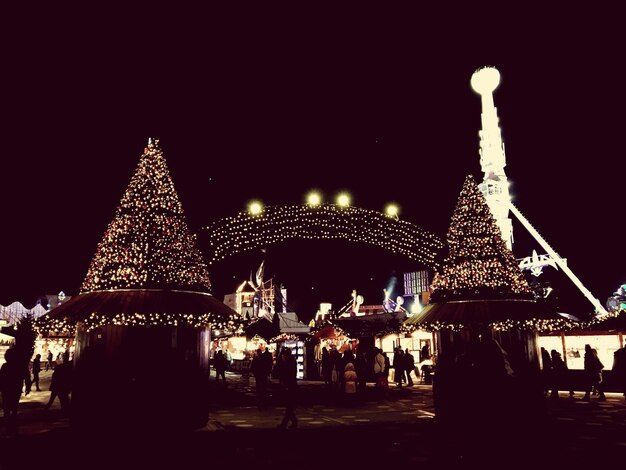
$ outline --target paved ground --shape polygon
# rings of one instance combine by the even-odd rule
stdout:
[[[276,430],[284,410],[274,398],[261,407],[254,392],[254,379],[227,373],[227,388],[211,380],[211,406],[209,423],[205,429],[178,436],[151,436],[147,443],[142,435],[79,435],[70,428],[68,419],[61,414],[58,402],[48,412],[42,409],[49,396],[50,371],[42,374],[42,392],[33,392],[21,401],[19,436],[7,436],[3,428],[0,432],[0,468],[70,468],[67,461],[86,460],[80,466],[95,468],[99,466],[123,468],[151,465],[155,468],[187,468],[202,463],[242,468],[247,465],[270,466],[292,464],[300,468],[354,465],[388,464],[401,466],[427,464],[432,468],[457,468],[463,464],[510,467],[517,463],[542,468],[567,465],[580,465],[587,462],[612,464],[626,458],[626,405],[621,395],[608,393],[604,403],[594,399],[590,402],[567,398],[565,392],[558,401],[545,400],[547,419],[513,434],[502,436],[497,429],[484,430],[479,420],[468,427],[476,432],[451,438],[451,430],[443,430],[434,418],[431,385],[419,385],[397,389],[392,385],[386,397],[379,399],[371,385],[358,403],[348,403],[325,390],[323,384],[316,382],[301,382],[298,411],[299,425],[297,430]]]

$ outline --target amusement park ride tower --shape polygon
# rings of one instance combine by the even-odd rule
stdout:
[[[512,222],[508,215],[510,206],[509,183],[504,170],[506,163],[505,153],[499,125],[497,111],[493,99],[493,92],[498,86],[500,79],[500,75],[497,69],[490,67],[485,67],[476,71],[471,78],[471,86],[481,96],[482,110],[481,119],[482,129],[479,133],[480,139],[480,162],[484,177],[483,181],[479,186],[494,216],[509,250],[512,250],[513,241]]]
[[[513,242],[512,221],[509,217],[509,209],[520,222],[547,253],[539,255],[534,251],[532,256],[522,259],[520,263],[520,269],[529,269],[534,276],[539,276],[544,266],[551,266],[562,270],[578,288],[594,307],[596,314],[607,314],[606,310],[600,302],[582,283],[567,265],[566,261],[553,249],[512,202],[509,192],[509,183],[504,170],[506,163],[505,152],[500,130],[497,109],[494,104],[493,93],[500,81],[500,74],[495,67],[484,67],[479,69],[472,75],[471,86],[481,97],[482,110],[481,119],[482,129],[479,133],[480,139],[480,157],[481,168],[484,174],[483,182],[479,186],[501,230],[503,238],[508,248],[512,250]]]

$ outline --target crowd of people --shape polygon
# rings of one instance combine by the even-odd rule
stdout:
[[[555,400],[559,398],[559,390],[567,390],[570,398],[575,398],[574,388],[575,384],[567,366],[560,353],[554,349],[549,352],[542,346],[541,351],[544,390],[544,394],[550,398]],[[600,402],[606,400],[604,371],[606,367],[599,358],[597,350],[585,343],[583,381],[581,387],[584,393],[582,401],[590,401],[594,395]],[[612,373],[613,388],[620,390],[626,398],[626,348],[620,348],[614,354]]]

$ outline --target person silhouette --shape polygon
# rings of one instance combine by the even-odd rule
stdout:
[[[222,378],[223,384],[226,385],[225,373],[227,366],[227,361],[222,350],[218,350],[215,354],[214,361],[214,365],[216,372],[216,382],[219,382],[220,375]]]
[[[36,391],[41,391],[39,384],[39,374],[41,370],[41,354],[37,354],[33,360],[32,367],[32,376],[33,374],[32,382],[36,387]]]
[[[540,349],[541,354],[542,368],[542,376],[543,384],[544,396],[548,396],[551,386],[553,382],[553,372],[551,355],[543,346]]]
[[[47,371],[53,369],[53,365],[52,363],[53,357],[53,353],[49,350],[47,355],[47,359],[45,369]]]
[[[70,399],[69,395],[71,391],[72,385],[73,363],[69,359],[69,351],[64,351],[62,358],[62,362],[55,367],[52,377],[50,388],[51,392],[49,400],[43,409],[47,410],[51,407],[56,397],[59,398],[61,409],[64,412],[68,411],[69,407]]]
[[[415,364],[414,357],[410,352],[407,347],[404,354],[404,373],[406,374],[407,384],[409,386],[413,386],[413,381],[411,375],[415,368]]]
[[[5,353],[5,362],[0,369],[0,395],[2,398],[2,406],[5,419],[9,432],[15,432],[17,412],[19,402],[24,384],[29,378],[27,368],[23,367],[19,360],[16,348],[10,348]]]
[[[614,379],[616,385],[626,399],[626,347],[623,347],[614,352],[614,361],[613,365],[612,372]]]
[[[321,370],[321,374],[325,384],[328,389],[330,389],[332,385],[331,376],[332,378],[332,372],[333,366],[331,356],[326,347],[322,347]]]
[[[251,363],[251,370],[255,380],[257,396],[259,403],[263,403],[267,394],[267,390],[268,374],[266,368],[266,361],[263,356],[263,352],[259,347]]]
[[[553,349],[550,353],[552,366],[552,390],[549,398],[555,399],[559,398],[558,392],[559,388],[566,385],[569,390],[569,397],[573,398],[575,393],[571,389],[568,383],[568,368],[562,358],[560,353]]]
[[[298,421],[295,412],[295,405],[297,389],[297,364],[289,348],[283,348],[278,359],[276,366],[276,374],[282,387],[283,400],[286,407],[281,423],[277,428],[286,429],[290,421],[291,423],[290,428],[297,428]]]
[[[598,400],[602,401],[606,399],[605,395],[601,388],[602,378],[602,370],[604,366],[598,357],[597,350],[592,348],[589,344],[585,344],[584,364],[584,368],[586,379],[586,385],[585,394],[582,400],[586,401],[590,401],[590,394],[593,390],[598,392]]]

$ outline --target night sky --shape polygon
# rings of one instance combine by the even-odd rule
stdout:
[[[626,278],[621,225],[624,107],[623,41],[610,11],[520,12],[487,19],[476,12],[459,12],[449,17],[423,11],[278,12],[250,11],[174,12],[170,11],[114,12],[63,11],[57,8],[7,14],[0,36],[2,46],[0,158],[2,221],[0,244],[0,304],[18,301],[31,308],[40,294],[77,293],[99,242],[135,170],[149,136],[159,138],[188,221],[204,249],[202,227],[245,208],[250,199],[259,198],[269,205],[298,204],[313,187],[332,200],[339,190],[350,191],[355,206],[380,210],[391,200],[400,206],[400,217],[444,237],[466,174],[482,180],[479,161],[480,98],[470,87],[471,74],[481,66],[494,65],[503,76],[494,96],[506,149],[508,174],[515,203],[602,303]],[[366,303],[380,303],[385,288],[419,265],[378,249],[335,242],[295,242],[267,249],[267,273],[286,285],[291,306],[307,321],[320,301],[332,301],[337,308],[349,300],[353,288],[364,294]],[[210,267],[214,294],[220,299],[257,268],[264,254],[256,251]],[[547,273],[560,286],[560,309],[576,313],[592,309],[561,273]],[[534,248],[543,253],[514,219],[515,257],[528,256]]]

